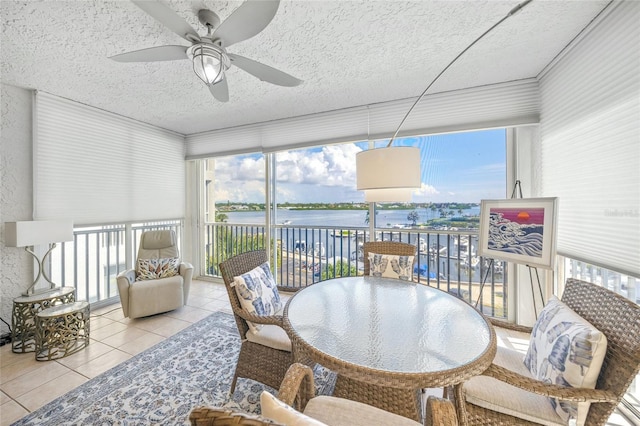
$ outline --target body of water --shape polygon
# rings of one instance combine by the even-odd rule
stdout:
[[[298,210],[278,209],[275,223],[280,224],[284,223],[294,226],[352,227],[367,227],[366,218],[368,213],[363,210]],[[404,210],[378,210],[376,217],[376,227],[382,228],[397,225],[407,225],[411,223],[407,218],[412,209]],[[265,213],[261,211],[232,211],[224,213],[228,216],[227,222],[239,224],[265,224]],[[415,210],[419,216],[417,223],[424,223],[431,219],[440,218],[439,212],[424,208]],[[480,212],[480,206],[475,206],[469,209],[461,211],[463,216],[478,216]],[[454,216],[461,216],[457,210],[453,210]]]

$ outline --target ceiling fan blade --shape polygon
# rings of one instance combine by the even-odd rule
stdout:
[[[264,30],[274,17],[277,11],[279,4],[279,0],[270,0],[266,1],[256,0],[247,0],[230,15],[227,19],[223,21],[213,33],[212,38],[221,40],[224,48],[228,47],[234,44],[252,37]]]
[[[229,102],[229,97],[228,86],[226,78],[223,78],[220,82],[209,85],[209,89],[211,93],[218,101],[223,102]]]
[[[232,64],[263,81],[282,86],[291,87],[297,86],[303,82],[303,81],[288,74],[266,65],[239,55],[232,54],[228,54]]]
[[[201,40],[197,33],[186,21],[167,6],[157,1],[131,0],[131,1],[151,16],[184,39],[192,42],[194,40]]]
[[[186,52],[189,47],[176,45],[168,45],[164,46],[161,46],[138,50],[112,56],[109,58],[115,61],[122,62],[143,62],[166,61],[186,59],[188,58]]]

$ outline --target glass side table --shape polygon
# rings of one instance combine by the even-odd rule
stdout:
[[[13,300],[12,325],[11,335],[12,343],[12,352],[17,353],[35,352],[35,318],[38,312],[53,306],[75,302],[75,287],[62,287],[29,296],[21,296]]]
[[[89,331],[90,310],[88,302],[82,301],[50,307],[37,313],[35,321],[36,328],[35,339],[36,361],[46,361],[58,359],[73,354],[86,347],[89,343]]]

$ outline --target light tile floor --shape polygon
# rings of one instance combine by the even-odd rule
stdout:
[[[188,303],[184,308],[151,317],[130,320],[124,317],[119,303],[91,312],[90,327],[91,342],[87,348],[71,356],[57,360],[45,362],[35,361],[34,353],[22,354],[12,353],[10,344],[0,347],[0,426],[8,425],[85,382],[158,343],[216,311],[231,312],[228,298],[224,285],[206,281],[193,280]],[[524,334],[513,332],[499,333],[499,344],[526,352],[528,342]],[[608,426],[621,426],[631,424],[622,416],[615,412],[609,421]],[[283,295],[283,299],[287,299],[289,295]]]
[[[130,320],[124,317],[119,303],[90,312],[90,343],[88,347],[73,355],[57,360],[45,362],[36,361],[34,353],[18,354],[11,352],[11,343],[0,347],[0,426],[7,425],[124,361],[160,342],[216,311],[224,311],[231,312],[229,301],[224,285],[206,281],[193,280],[191,288],[188,304],[178,310],[150,317]]]

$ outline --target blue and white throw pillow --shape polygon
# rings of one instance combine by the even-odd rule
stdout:
[[[556,297],[552,296],[543,310],[533,328],[528,351],[524,359],[524,363],[535,378],[544,382],[573,387],[594,388],[606,353],[607,345],[606,336],[572,310]],[[549,399],[557,414],[566,422],[575,418],[577,426],[583,426],[591,403],[587,402],[573,403],[550,398]]]
[[[267,316],[274,315],[282,309],[282,302],[273,276],[270,270],[269,263],[266,262],[261,265],[246,273],[234,278],[234,286],[241,305],[243,309],[252,314],[262,316]],[[257,333],[262,326],[248,321],[248,325],[251,331]]]
[[[370,269],[369,275],[373,276],[398,279],[408,281],[412,281],[413,267],[414,256],[407,256],[380,254],[369,252],[368,254]]]

